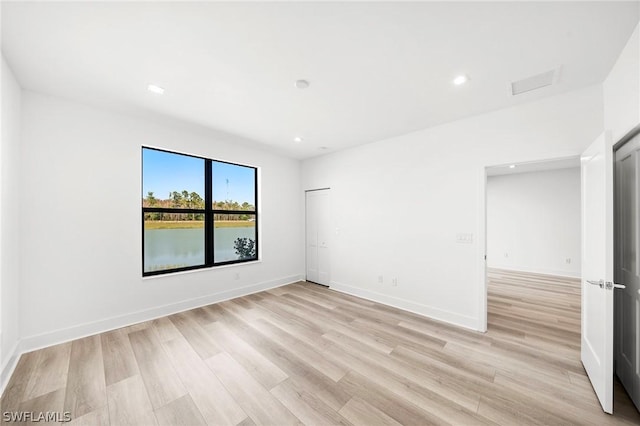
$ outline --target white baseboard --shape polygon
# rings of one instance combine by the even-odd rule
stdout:
[[[481,331],[478,327],[480,322],[478,318],[457,313],[399,298],[368,290],[347,285],[332,281],[330,287],[333,290],[356,296],[365,299],[397,308],[430,318],[448,323],[476,331]]]
[[[17,341],[8,353],[10,353],[6,360],[2,365],[0,369],[0,397],[1,397],[11,376],[17,365],[19,359],[21,355],[20,347],[20,341]]]
[[[487,265],[487,268],[494,269],[499,269],[517,272],[524,272],[537,274],[558,276],[562,277],[575,278],[581,278],[581,272],[575,272],[558,270],[535,268],[524,267],[509,265]]]
[[[0,396],[14,369],[21,354],[57,344],[143,322],[203,306],[271,289],[299,281],[304,280],[304,275],[300,274],[276,279],[216,293],[175,303],[105,319],[70,327],[36,335],[25,337],[18,341],[12,350],[12,355],[2,369],[0,377]]]

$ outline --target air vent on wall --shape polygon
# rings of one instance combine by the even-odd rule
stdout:
[[[539,74],[517,81],[511,83],[511,93],[513,96],[517,95],[534,90],[536,90],[554,84],[557,70],[553,70],[549,71]]]

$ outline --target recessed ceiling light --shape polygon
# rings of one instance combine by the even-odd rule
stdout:
[[[299,89],[305,89],[309,87],[310,85],[310,83],[306,80],[301,79],[295,81],[294,86]]]
[[[459,75],[453,80],[453,84],[458,86],[463,84],[467,82],[469,79],[470,78],[466,75]]]
[[[299,143],[303,141],[303,138],[298,136],[294,138],[294,142]]]
[[[509,165],[510,170],[511,169],[513,169],[517,166],[515,165],[511,164],[513,165]]]
[[[163,94],[165,90],[161,87],[153,84],[149,84],[147,88],[148,91],[158,94],[162,95]]]

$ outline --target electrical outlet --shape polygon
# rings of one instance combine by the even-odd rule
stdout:
[[[566,258],[565,261],[568,265],[569,264],[571,263],[571,258]]]
[[[509,257],[508,253],[505,252],[504,255],[505,258],[508,258]]]
[[[239,280],[240,279],[240,275],[239,273],[235,273],[235,280]]]
[[[397,280],[398,279],[394,277],[392,280],[391,284],[392,286],[396,286],[398,285]]]
[[[384,276],[380,275],[378,277],[378,283],[381,284],[383,283],[383,277]]]

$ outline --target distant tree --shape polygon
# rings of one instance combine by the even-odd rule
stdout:
[[[177,208],[178,208],[182,207],[183,201],[183,199],[182,194],[176,191],[173,191],[170,196],[172,203],[172,207]]]
[[[189,195],[190,200],[193,208],[197,208],[201,209],[204,208],[204,201],[199,194],[195,192],[191,192]]]
[[[192,209],[205,210],[205,202],[201,195],[196,192],[190,192],[186,190],[180,191],[171,191],[166,199],[160,199],[156,198],[153,192],[149,191],[146,197],[142,199],[143,207],[153,207],[181,209]],[[144,215],[147,220],[164,220],[168,221],[189,220],[204,220],[204,213],[153,213]],[[250,211],[255,210],[255,206],[245,201],[241,203],[228,199],[230,200],[212,201],[212,207],[214,210],[237,211]],[[236,221],[240,220],[244,221],[251,220],[251,215],[247,214],[229,213],[218,213],[214,215],[214,220],[219,221]]]
[[[156,206],[158,202],[157,198],[155,198],[154,193],[153,191],[149,191],[146,198],[146,202],[149,207],[153,207]]]
[[[154,191],[149,191],[146,198],[143,201],[143,207],[157,207],[160,201],[154,195]],[[145,220],[161,220],[161,214],[157,213],[146,213],[145,216]]]
[[[204,209],[204,201],[201,196],[197,193],[195,192],[191,192],[188,196],[190,203],[190,208],[203,209]],[[194,214],[192,218],[194,219],[192,220],[204,220],[204,215],[202,214]]]

